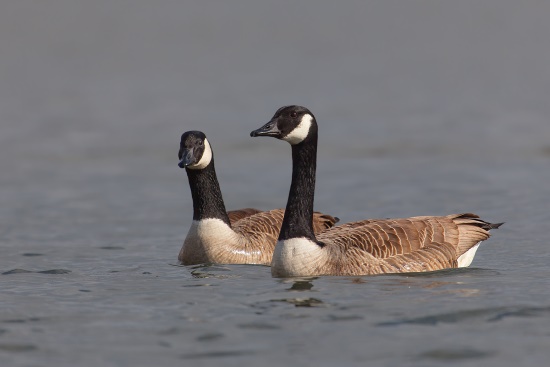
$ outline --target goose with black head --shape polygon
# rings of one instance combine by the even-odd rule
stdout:
[[[276,277],[287,277],[329,275],[366,275],[388,273],[422,272],[469,266],[480,243],[490,237],[489,230],[499,227],[503,223],[491,224],[470,213],[454,214],[443,216],[423,216],[394,219],[371,219],[348,223],[333,227],[319,234],[315,234],[312,225],[317,153],[318,127],[315,116],[305,107],[293,105],[280,108],[269,122],[251,133],[252,137],[267,136],[286,141],[291,145],[293,167],[291,184],[284,218],[272,260],[272,275]]]
[[[284,215],[284,209],[265,211],[252,208],[246,208],[227,212],[225,206],[214,166],[214,156],[211,145],[203,132],[199,131],[187,131],[181,136],[180,147],[178,154],[180,168],[184,168],[187,174],[193,202],[193,221],[180,251],[178,258],[182,264],[187,265],[206,263],[245,264],[270,264],[273,252]],[[338,219],[329,215],[315,212],[312,225],[317,233],[333,226]]]

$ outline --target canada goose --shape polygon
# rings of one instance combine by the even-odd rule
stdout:
[[[204,133],[197,131],[189,131],[182,134],[178,156],[180,160],[178,166],[186,169],[193,202],[193,221],[179,254],[178,258],[181,263],[185,265],[204,263],[270,264],[280,228],[283,220],[284,210],[280,209],[265,211],[249,208],[226,212],[214,165],[214,156],[210,145]],[[313,227],[316,233],[333,226],[338,219],[326,214],[315,212],[313,220]]]
[[[468,213],[443,216],[428,216],[399,219],[371,219],[339,225],[315,235],[312,229],[312,211],[314,199],[318,129],[315,117],[307,108],[299,106],[287,106],[279,109],[267,124],[251,132],[251,136],[269,136],[291,143],[293,165],[291,185],[282,226],[272,260],[272,276],[279,277],[329,275],[367,275],[374,274],[433,271],[447,268],[466,267],[470,265],[480,242],[490,237],[489,230],[501,226],[483,221],[477,215]]]

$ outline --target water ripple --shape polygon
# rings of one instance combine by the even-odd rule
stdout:
[[[39,349],[35,346],[30,344],[0,344],[0,351],[13,352],[26,352],[33,351]]]
[[[71,271],[66,269],[54,269],[39,271],[32,271],[24,269],[22,269],[16,268],[18,269],[13,269],[2,273],[2,275],[20,274],[25,273],[29,273],[50,274],[66,274],[71,273]]]
[[[197,341],[202,341],[200,342],[217,340],[224,338],[225,335],[223,333],[219,333],[215,332],[216,333],[210,333],[201,335],[197,337],[196,338]]]
[[[458,349],[444,349],[442,348],[429,351],[422,353],[419,357],[422,359],[427,359],[436,360],[442,362],[450,362],[463,360],[470,359],[475,359],[486,358],[491,356],[496,353],[488,351],[482,351],[468,348]]]
[[[324,303],[322,300],[315,298],[286,298],[282,299],[279,299],[271,300],[271,302],[283,302],[295,305],[297,307],[316,307],[324,305]]]
[[[259,322],[250,322],[252,323],[240,324],[237,326],[242,329],[265,330],[275,330],[280,329],[280,326],[267,323]]]
[[[28,270],[22,269],[13,269],[2,273],[2,275],[18,274],[25,273],[31,273],[33,272]]]
[[[237,350],[235,351],[215,351],[200,353],[190,353],[181,355],[182,358],[187,359],[196,359],[217,358],[221,358],[234,357],[257,354],[257,351]]]
[[[71,273],[71,271],[66,269],[50,269],[52,270],[39,271],[36,273],[45,274],[66,274]]]
[[[460,311],[426,316],[378,323],[377,326],[397,326],[409,324],[426,325],[436,325],[440,323],[457,323],[472,320],[478,320],[488,322],[493,322],[500,321],[509,317],[546,317],[550,316],[550,307],[532,307],[510,306],[508,307],[499,307],[480,309]]]
[[[439,277],[449,276],[464,275],[487,276],[497,276],[502,274],[495,270],[490,269],[478,268],[455,268],[451,269],[447,269],[428,272],[402,273],[384,274],[379,276],[392,277],[422,277],[426,278]]]
[[[31,318],[23,319],[13,319],[3,320],[4,323],[11,323],[18,324],[30,322],[37,322],[42,320],[41,318],[35,317],[29,317]]]

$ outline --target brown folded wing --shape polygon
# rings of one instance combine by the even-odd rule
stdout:
[[[253,208],[244,208],[227,212],[232,226],[236,225],[238,221],[249,217],[258,215],[257,219],[249,223],[245,222],[241,223],[239,227],[244,228],[243,226],[252,230],[254,229],[256,225],[259,225],[262,231],[267,231],[271,232],[276,226],[276,239],[278,235],[282,222],[284,214],[284,209],[276,209],[269,211],[263,211]],[[314,212],[313,219],[313,229],[316,234],[334,226],[340,219],[320,212]]]
[[[354,222],[335,227],[318,235],[318,240],[326,244],[328,263],[332,274],[369,274],[436,270],[457,266],[457,258],[481,241],[485,240],[490,237],[488,229],[499,227],[480,220],[477,215],[467,213],[438,217],[415,217],[399,219],[383,219]]]
[[[258,213],[262,212],[261,210],[253,208],[245,208],[236,210],[229,211],[227,212],[231,225],[233,225],[238,221],[242,219]]]

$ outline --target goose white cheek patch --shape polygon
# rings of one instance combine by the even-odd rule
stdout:
[[[312,116],[309,114],[305,114],[302,118],[298,126],[292,130],[289,134],[282,138],[282,140],[286,141],[293,145],[297,144],[303,141],[307,136],[309,132],[312,122]]]
[[[209,143],[207,139],[205,137],[204,144],[204,151],[202,156],[198,163],[191,165],[188,166],[189,169],[204,169],[211,162],[212,156],[212,151]]]

